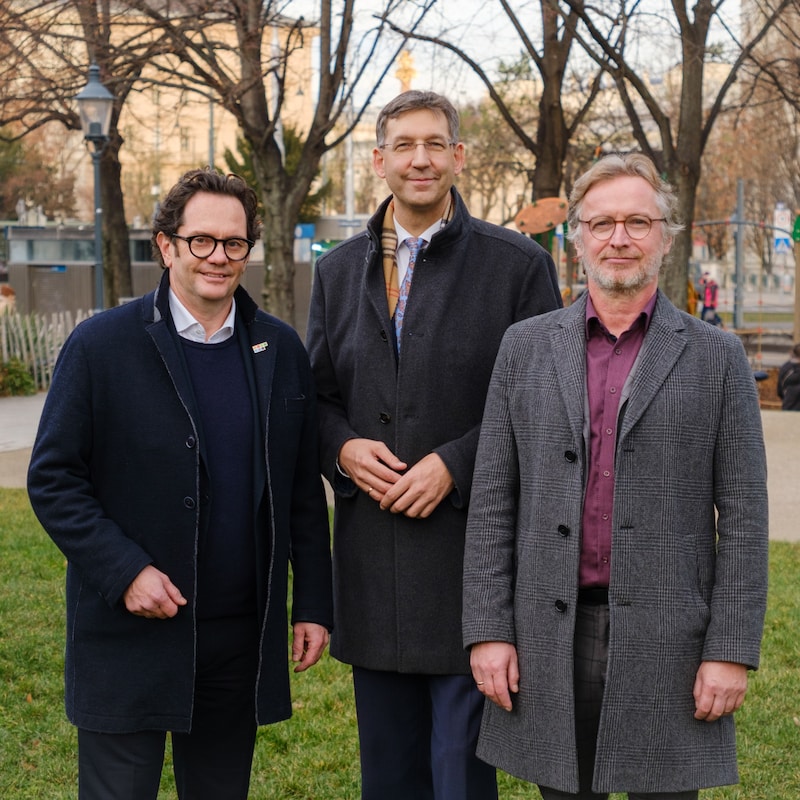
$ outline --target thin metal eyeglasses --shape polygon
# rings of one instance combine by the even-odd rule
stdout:
[[[448,147],[454,146],[457,142],[447,141],[439,139],[421,141],[401,140],[391,143],[387,143],[380,146],[379,149],[385,149],[399,155],[407,155],[416,152],[417,148],[422,146],[430,156],[444,153]]]
[[[615,219],[609,216],[600,216],[587,220],[578,220],[587,225],[591,235],[598,240],[603,241],[609,240],[613,235],[618,224],[623,224],[628,236],[634,240],[641,240],[649,234],[653,222],[665,222],[666,218],[656,218],[652,219],[643,215],[632,215],[622,219]]]
[[[187,243],[190,253],[195,257],[201,259],[210,257],[214,252],[218,244],[222,244],[226,257],[231,261],[241,261],[246,259],[254,245],[254,241],[244,238],[237,237],[226,239],[218,239],[209,235],[196,235],[187,237],[172,233],[172,238],[182,240]]]

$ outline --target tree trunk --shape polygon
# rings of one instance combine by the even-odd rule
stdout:
[[[533,200],[559,196],[563,178],[563,166],[567,155],[568,137],[562,101],[563,65],[570,45],[559,41],[559,17],[554,11],[543,5],[542,20],[544,28],[544,39],[543,56],[539,64],[542,83],[536,141],[539,148],[533,176]]]
[[[133,293],[129,236],[128,229],[125,218],[124,199],[121,188],[120,173],[121,169],[118,157],[120,143],[117,136],[113,136],[101,158],[101,197],[103,209],[103,255],[104,295],[105,307],[111,307],[118,304],[121,297],[131,297]]]
[[[298,176],[289,177],[286,172],[281,152],[273,138],[262,141],[254,136],[248,136],[253,158],[253,166],[258,185],[261,189],[264,212],[264,243],[265,273],[261,305],[267,311],[296,328],[294,288],[294,231],[299,211],[299,204],[293,198],[299,197],[301,202],[310,185],[309,181],[302,192],[294,191]],[[292,181],[292,192],[288,189]]]
[[[296,328],[294,286],[295,267],[294,260],[294,219],[283,219],[283,209],[278,209],[276,213],[267,213],[265,221],[265,278],[262,294],[262,305],[264,309]]]
[[[664,166],[678,197],[678,214],[685,227],[675,239],[667,266],[660,279],[660,286],[670,299],[678,308],[686,310],[688,306],[689,263],[692,255],[692,225],[696,198],[700,177],[703,148],[703,91],[705,66],[704,55],[711,9],[708,0],[702,0],[695,8],[696,18],[694,24],[684,26],[682,33],[682,60],[683,70],[680,100],[680,111],[676,142],[673,149],[663,142],[663,153],[667,162]]]

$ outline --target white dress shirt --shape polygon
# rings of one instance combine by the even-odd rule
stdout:
[[[213,344],[225,341],[233,335],[236,308],[235,299],[232,298],[230,311],[221,327],[206,339],[206,333],[204,328],[186,308],[177,297],[170,286],[169,293],[169,302],[171,314],[177,331],[180,336],[190,341],[207,344]]]

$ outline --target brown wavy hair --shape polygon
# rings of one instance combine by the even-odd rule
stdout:
[[[156,262],[165,267],[157,241],[158,233],[171,237],[176,234],[183,221],[184,210],[191,197],[200,192],[230,196],[234,197],[241,202],[246,214],[247,238],[254,242],[260,238],[262,222],[258,217],[258,199],[256,194],[240,176],[233,174],[224,174],[209,167],[187,171],[170,190],[160,205],[153,221],[151,244],[153,256]]]

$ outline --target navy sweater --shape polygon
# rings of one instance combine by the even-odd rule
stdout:
[[[204,507],[198,558],[197,615],[199,619],[254,614],[256,609],[255,584],[256,577],[252,487],[253,448],[255,436],[249,386],[237,336],[218,344],[204,344],[181,339],[200,415],[201,435],[201,451],[209,484]]]

